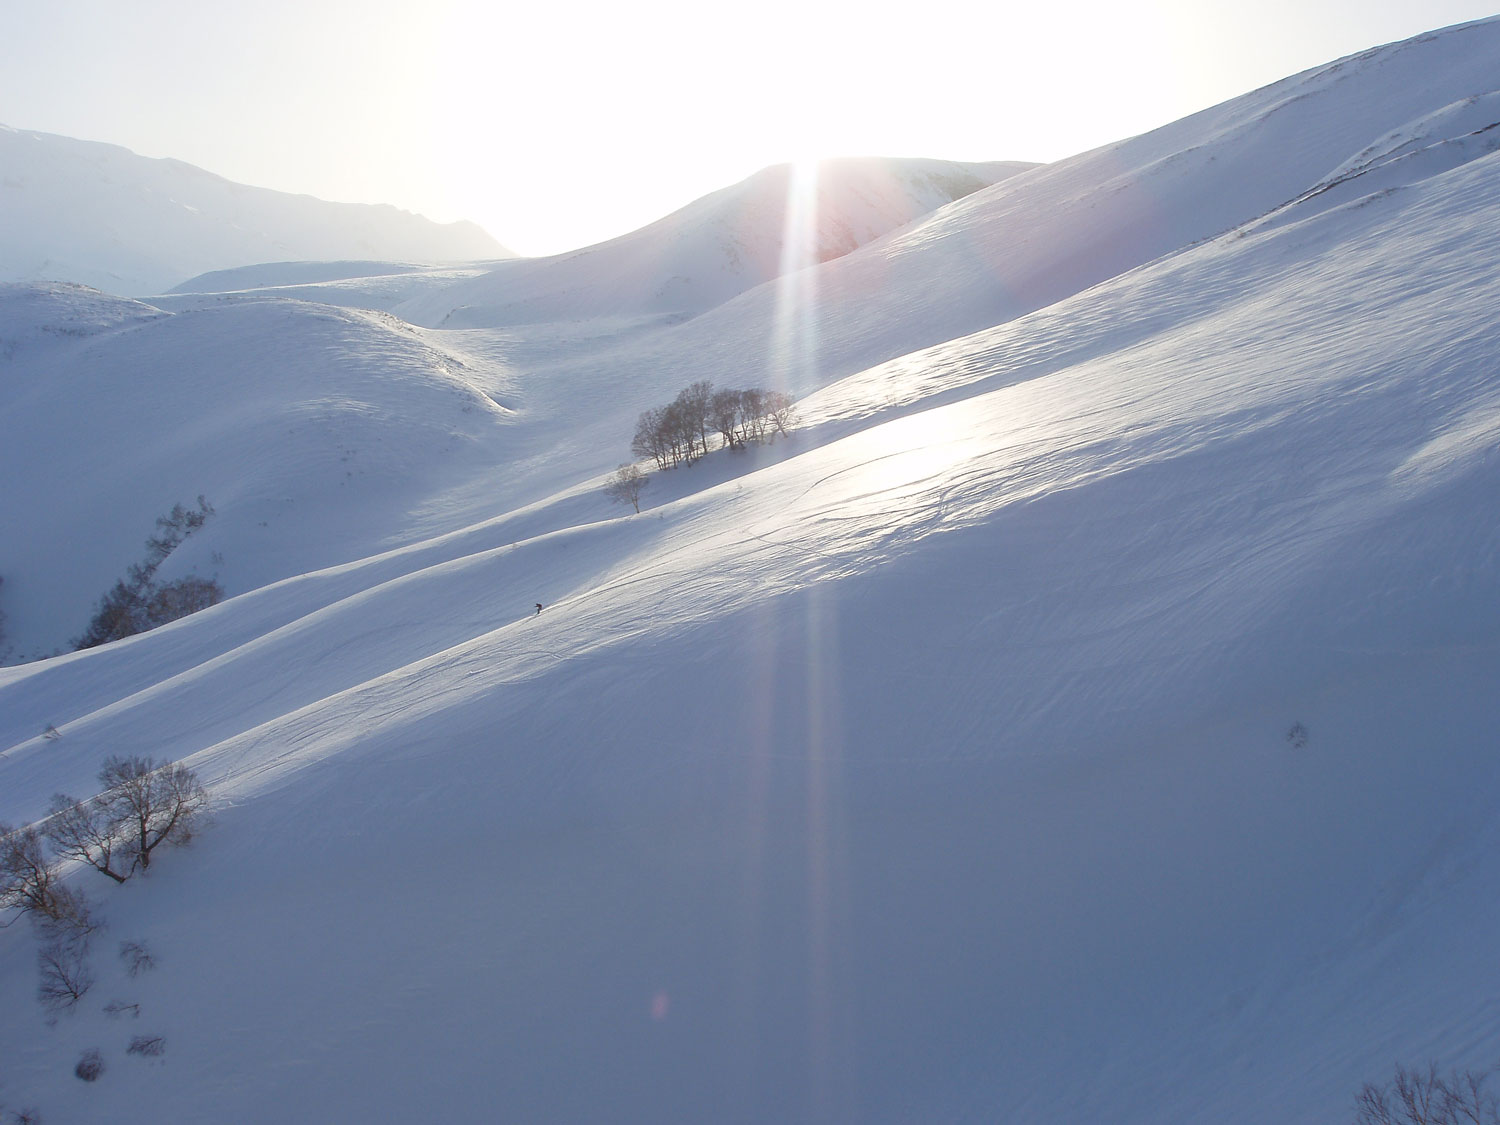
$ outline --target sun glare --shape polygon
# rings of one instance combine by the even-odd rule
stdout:
[[[774,389],[797,393],[815,384],[817,359],[816,290],[815,272],[803,267],[816,263],[818,248],[818,163],[814,160],[797,160],[788,169],[779,276],[777,280],[777,302],[771,353]]]

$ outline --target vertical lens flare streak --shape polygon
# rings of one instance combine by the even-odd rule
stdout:
[[[819,173],[817,161],[805,160],[793,163],[787,169],[787,189],[773,337],[770,343],[769,369],[774,389],[796,394],[814,388],[818,354],[816,270],[819,254],[819,224],[818,205]]]
[[[844,978],[843,953],[848,950],[846,897],[848,886],[843,830],[841,729],[837,672],[838,633],[833,601],[814,588],[803,601],[806,618],[799,626],[805,645],[807,729],[802,749],[807,767],[804,779],[807,918],[807,1026],[810,1110],[815,1120],[843,1120],[853,1104],[851,1080],[852,1028],[848,1025],[849,999],[840,983]],[[819,167],[815,160],[801,160],[789,165],[775,319],[768,366],[772,388],[797,396],[818,387],[818,265],[820,260]]]
[[[844,818],[841,694],[839,682],[837,620],[834,602],[815,587],[808,592],[805,632],[807,646],[806,831],[808,916],[809,1044],[810,1087],[813,1118],[819,1121],[850,1121],[854,1104],[852,999],[847,987],[849,959],[853,949],[848,906],[849,873]]]

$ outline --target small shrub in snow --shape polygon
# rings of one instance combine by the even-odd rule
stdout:
[[[103,1011],[112,1020],[128,1014],[133,1019],[138,1019],[140,1014],[140,1008],[138,1003],[132,1003],[128,1004],[122,1001],[114,1001],[104,1007]]]
[[[1446,1076],[1440,1074],[1434,1062],[1424,1071],[1397,1067],[1394,1079],[1383,1085],[1366,1083],[1357,1098],[1354,1125],[1500,1125],[1500,1098],[1484,1089],[1494,1070],[1451,1072]]]
[[[143,971],[147,971],[155,968],[155,959],[144,944],[140,942],[129,941],[121,943],[119,954],[120,958],[124,964],[128,975],[133,978]]]
[[[38,1000],[48,1009],[55,1012],[66,1010],[77,1004],[93,985],[93,978],[86,963],[86,950],[81,943],[55,942],[43,947],[38,956],[39,979]]]
[[[1295,749],[1300,749],[1306,747],[1308,740],[1308,732],[1306,727],[1298,720],[1289,729],[1286,735],[1286,742]]]
[[[101,1053],[96,1049],[91,1049],[83,1053],[75,1066],[74,1073],[80,1079],[87,1082],[93,1082],[102,1074],[105,1068]]]
[[[159,1057],[164,1053],[165,1047],[164,1037],[158,1036],[135,1036],[127,1048],[127,1053],[133,1055],[152,1058]]]

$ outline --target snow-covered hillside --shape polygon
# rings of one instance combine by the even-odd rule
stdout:
[[[173,566],[217,575],[237,592],[369,554],[475,517],[471,506],[445,515],[451,494],[498,475],[516,454],[503,376],[492,371],[481,389],[462,358],[389,315],[288,301],[227,302],[178,316],[78,287],[0,286],[0,354],[11,353],[0,396],[7,427],[0,460],[6,479],[35,482],[6,492],[0,507],[7,535],[8,633],[21,653],[47,652],[82,632],[96,598],[137,559],[158,515],[201,494],[223,514],[173,558]]]
[[[318,277],[324,266],[245,269],[194,279],[179,287],[182,293],[265,292],[339,304],[357,303],[396,312],[413,323],[448,328],[519,326],[614,319],[623,327],[655,326],[691,317],[784,273],[836,258],[976,191],[1036,166],[1020,162],[962,163],[927,159],[838,159],[803,166],[777,165],[703,198],[639,230],[593,246],[547,258],[511,260],[458,276],[434,270],[381,270],[368,263],[351,263]]]
[[[505,258],[509,253],[473,223],[439,224],[393,207],[335,203],[238,184],[178,161],[145,158],[117,146],[0,126],[0,281],[49,280],[85,284],[124,296],[160,293],[206,271],[293,259],[388,259],[436,262]]]
[[[837,258],[942,206],[1034,166],[1017,162],[967,164],[935,160],[845,159],[801,166],[778,165],[703,198],[648,226],[599,245],[545,259],[499,263],[491,273],[406,302],[395,310],[415,323],[460,328],[581,320],[604,316],[676,318],[697,314],[791,270]]]
[[[155,307],[65,288],[20,287],[0,295],[8,477],[0,518],[30,521],[0,561],[0,606],[22,630],[44,570],[119,571],[164,506],[209,490],[218,514],[172,565],[204,568],[217,550],[234,599],[147,635],[0,672],[0,820],[36,821],[55,791],[85,793],[107,753],[187,760],[219,802],[213,828],[123,887],[74,871],[110,924],[93,946],[94,988],[52,1024],[34,1000],[36,943],[24,925],[0,932],[0,1102],[59,1120],[906,1121],[1320,1123],[1347,1120],[1354,1091],[1398,1062],[1488,1066],[1500,1046],[1500,757],[1500,377],[1493,323],[1500,224],[1498,20],[1452,29],[1314,70],[1145,136],[1009,179],[823,265],[782,276],[674,326],[619,328],[619,306],[573,325],[529,322],[502,296],[487,327],[416,328],[387,315],[262,295],[182,295]],[[635,414],[695,378],[796,387],[804,424],[790,440],[652,476],[639,516],[608,504],[598,486],[627,448]],[[158,968],[132,978],[115,955],[120,941],[145,941]],[[125,1053],[136,1035],[165,1036],[159,1060]],[[72,1077],[90,1048],[108,1064],[97,1083]]]

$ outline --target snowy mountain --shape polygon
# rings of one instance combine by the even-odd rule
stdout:
[[[362,310],[316,297],[410,274],[344,268],[260,290],[131,302],[72,287],[14,286],[0,292],[5,548],[0,608],[27,653],[69,634],[171,503],[205,493],[217,512],[166,566],[221,577],[233,598],[166,627],[99,648],[0,670],[0,820],[39,821],[56,791],[86,794],[109,753],[187,761],[216,798],[215,824],[120,888],[85,869],[66,874],[109,921],[90,948],[94,987],[52,1022],[35,1000],[37,940],[24,924],[0,931],[0,1103],[58,1120],[446,1120],[1332,1122],[1397,1062],[1489,1066],[1500,1042],[1500,757],[1500,480],[1494,248],[1500,241],[1499,19],[1344,58],[1143,136],[1003,180],[850,251],[694,309],[621,305],[602,252],[598,287],[541,292],[546,321],[492,273],[381,291],[461,318]],[[609,504],[599,486],[626,452],[636,415],[695,379],[795,389],[803,423],[790,439],[651,476],[639,515]],[[117,950],[144,942],[157,968],[132,977]],[[73,1077],[88,1050],[107,1064],[96,1083]],[[164,1055],[129,1054],[139,1036],[163,1036]]]
[[[341,270],[324,281],[283,271],[249,270],[196,279],[178,287],[184,294],[263,290],[340,304],[355,301],[394,311],[414,323],[437,327],[492,327],[619,318],[655,324],[691,317],[784,273],[840,257],[947,204],[1033,167],[1025,162],[964,163],[914,159],[840,159],[803,166],[778,165],[703,198],[643,228],[600,244],[546,258],[510,260],[456,279],[452,274],[415,276],[370,268]]]
[[[179,161],[146,158],[116,146],[0,126],[0,281],[50,280],[85,284],[123,295],[157,294],[206,271],[292,259],[388,259],[436,262],[505,258],[511,254],[472,223],[439,224],[392,207],[336,203],[237,184]]]

